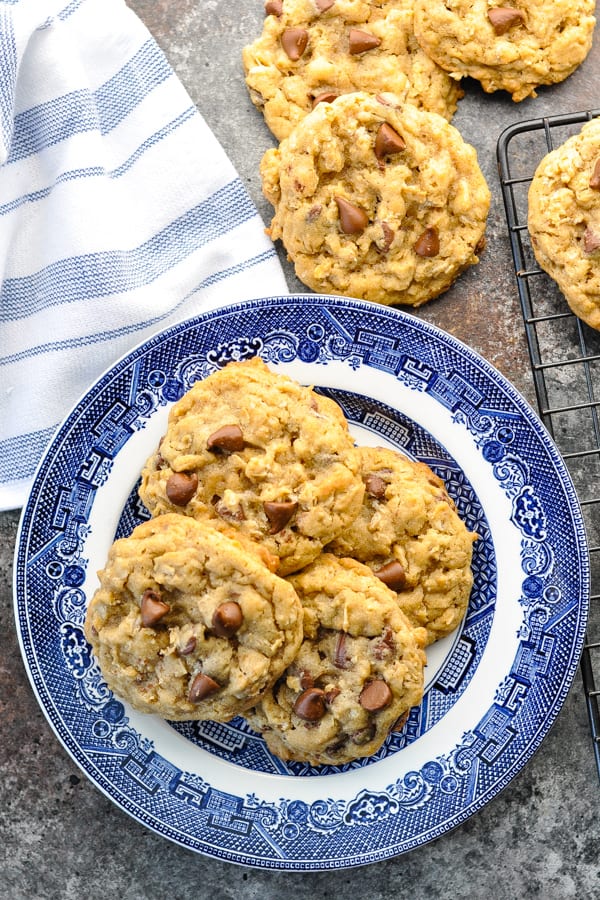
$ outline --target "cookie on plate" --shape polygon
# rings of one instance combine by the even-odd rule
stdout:
[[[396,592],[401,607],[412,624],[426,629],[429,644],[451,633],[464,619],[473,582],[471,566],[473,543],[477,535],[469,531],[459,516],[442,480],[425,463],[412,461],[399,452],[386,448],[360,447],[361,467],[366,489],[362,509],[356,520],[327,549],[339,556],[351,556],[368,565],[385,584]]]
[[[323,546],[344,530],[359,512],[364,491],[357,452],[341,409],[330,399],[322,397],[288,377],[269,370],[259,357],[242,362],[233,362],[194,385],[170,410],[166,434],[143,470],[140,497],[153,515],[174,512],[212,521],[215,526],[235,530],[258,543],[279,560],[278,574],[287,574],[304,566],[319,554]]]
[[[445,291],[462,271],[478,261],[491,195],[477,162],[476,150],[463,140],[459,132],[442,117],[402,103],[389,94],[375,96],[360,92],[342,95],[330,103],[318,104],[277,148],[268,149],[261,162],[262,190],[275,209],[269,232],[273,240],[281,239],[300,279],[315,291],[356,297],[385,304],[420,305]]]
[[[535,255],[539,264],[557,283],[574,313],[593,328],[600,329],[600,117],[585,124],[579,133],[566,140],[564,144],[546,155],[539,164],[529,189],[528,202],[528,227]]]
[[[85,631],[109,688],[138,710],[173,720],[200,719],[228,721],[256,702],[294,658],[302,639],[302,609],[293,587],[264,566],[238,542],[191,518],[174,514],[162,516],[139,525],[130,536],[114,542],[104,568],[99,574],[100,584],[87,609]]]
[[[414,0],[414,28],[417,39],[427,54],[457,80],[467,75],[478,80],[486,92],[508,91],[516,103],[530,96],[536,97],[536,87],[563,81],[583,62],[591,47],[595,20],[594,16],[595,0],[553,0],[513,0],[509,2],[482,0]]]
[[[385,0],[376,4],[357,0],[272,0],[266,4],[266,15],[262,35],[243,50],[243,62],[251,98],[262,111],[268,126],[279,141],[288,135],[293,127],[319,102],[327,102],[340,94],[362,90],[373,93],[390,91],[405,101],[451,119],[462,93],[458,84],[421,49],[413,33],[413,0]]]
[[[351,559],[343,559],[324,553],[311,565],[288,579],[296,590],[304,608],[304,640],[294,661],[257,706],[245,715],[250,725],[263,736],[270,751],[282,759],[308,762],[313,765],[340,765],[375,753],[398,722],[422,699],[425,656],[423,649],[424,634],[422,629],[413,629],[400,609],[395,596],[367,567]]]

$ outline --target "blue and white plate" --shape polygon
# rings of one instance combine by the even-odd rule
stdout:
[[[271,869],[314,870],[355,866],[381,860],[419,846],[459,824],[497,794],[531,757],[559,712],[578,665],[588,608],[589,566],[582,518],[570,477],[548,434],[520,395],[493,367],[458,341],[411,315],[342,298],[301,295],[252,301],[211,312],[171,328],[132,351],[91,388],[61,426],[43,460],[22,517],[15,570],[15,608],[23,655],[37,697],[59,739],[91,781],[132,817],[178,844],[220,859]],[[479,535],[474,554],[475,583],[463,628],[429,648],[425,698],[403,728],[373,757],[340,768],[287,764],[269,755],[262,740],[243,723],[173,723],[135,712],[108,690],[83,635],[84,613],[112,542],[148,516],[135,495],[140,469],[163,435],[170,405],[196,381],[233,360],[259,355],[274,369],[316,387],[342,404],[357,443],[391,446],[427,463],[444,479],[466,524]]]

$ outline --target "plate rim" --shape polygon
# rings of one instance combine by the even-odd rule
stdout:
[[[336,295],[294,293],[268,296],[228,303],[181,320],[139,342],[107,367],[81,395],[62,419],[38,464],[19,521],[15,545],[13,579],[13,604],[19,645],[27,674],[35,696],[54,734],[69,756],[97,789],[131,817],[152,831],[181,846],[209,857],[248,866],[293,871],[319,871],[354,868],[390,858],[424,845],[459,826],[504,790],[538,750],[561,710],[573,683],[585,641],[585,626],[589,612],[590,562],[585,523],[579,499],[565,461],[540,417],[521,393],[496,367],[470,346],[438,326],[395,307],[376,306],[363,301]],[[516,761],[503,773],[502,777],[467,806],[446,820],[430,827],[425,838],[420,836],[411,842],[397,836],[394,845],[373,851],[362,850],[337,866],[335,860],[322,861],[298,859],[247,859],[245,854],[221,846],[218,853],[196,847],[165,831],[175,831],[170,824],[161,823],[157,826],[116,797],[102,783],[104,776],[94,778],[77,757],[78,751],[86,761],[87,755],[75,741],[71,749],[71,733],[65,728],[66,736],[61,734],[42,698],[29,662],[19,616],[20,601],[18,581],[27,558],[23,542],[33,527],[33,516],[46,467],[56,452],[66,429],[72,428],[74,418],[80,417],[102,387],[108,376],[117,377],[120,372],[153,348],[181,333],[222,316],[249,312],[252,308],[285,306],[290,304],[350,308],[378,314],[390,319],[406,323],[454,350],[478,367],[504,392],[522,413],[541,441],[563,486],[571,515],[571,525],[578,549],[577,574],[580,580],[578,595],[577,638],[572,647],[559,692],[555,695],[542,724]]]

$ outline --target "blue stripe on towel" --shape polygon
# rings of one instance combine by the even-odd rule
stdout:
[[[43,452],[56,429],[56,425],[49,428],[10,438],[0,441],[0,482],[10,482],[19,480],[32,475]]]
[[[126,65],[94,93],[84,89],[75,91],[34,107],[15,116],[13,139],[7,162],[12,162],[40,152],[78,133],[94,130],[107,134],[115,127],[156,87],[173,74],[163,54],[154,41],[150,40],[143,45]]]
[[[153,281],[192,253],[256,215],[256,210],[239,179],[235,179],[209,198],[186,212],[141,245],[128,251],[111,250],[67,258],[56,262],[31,275],[5,280],[0,291],[0,321],[14,321],[51,307],[72,302],[134,290]]]

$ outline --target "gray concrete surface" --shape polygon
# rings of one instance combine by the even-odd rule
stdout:
[[[409,854],[361,869],[313,874],[270,873],[218,862],[184,850],[135,823],[84,778],[53,735],[33,695],[19,653],[12,615],[11,571],[18,512],[0,514],[0,899],[89,900],[114,896],[127,900],[166,898],[278,898],[292,894],[296,900],[327,900],[352,897],[442,900],[469,896],[494,900],[592,898],[600,896],[600,788],[579,676],[552,730],[525,768],[495,800],[457,829]],[[484,95],[475,83],[469,83],[454,123],[478,150],[480,162],[493,193],[486,252],[479,266],[464,275],[448,293],[416,313],[461,338],[502,370],[533,403],[533,391],[497,176],[495,149],[499,133],[513,121],[600,106],[600,41],[584,65],[565,83],[540,91],[539,97],[515,106],[507,95]],[[261,195],[258,171],[260,156],[274,141],[247,96],[240,61],[240,48],[260,32],[263,0],[131,0],[130,4],[150,28],[194,100],[232,159],[267,222],[271,211]],[[291,290],[304,290],[285,263]]]

